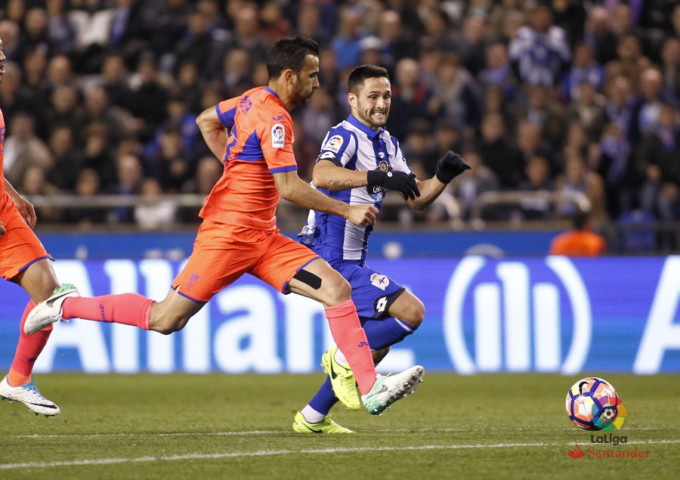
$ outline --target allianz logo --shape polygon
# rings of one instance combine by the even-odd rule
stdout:
[[[546,265],[555,280],[532,281],[529,267],[521,262],[507,261],[492,261],[482,257],[471,256],[463,259],[454,272],[447,288],[444,307],[444,331],[445,341],[453,363],[459,373],[466,374],[501,371],[518,372],[532,371],[571,374],[579,372],[584,364],[590,347],[592,326],[591,305],[587,290],[579,273],[571,261],[565,257],[545,257]],[[561,301],[570,302],[572,315],[571,335],[564,335]],[[495,267],[495,278],[480,282],[475,278],[489,262]],[[566,300],[560,297],[560,283],[566,293]],[[466,340],[466,334],[472,329],[474,340]],[[571,339],[570,345],[562,345],[565,339]]]

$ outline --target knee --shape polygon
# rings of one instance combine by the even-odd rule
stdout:
[[[408,303],[402,314],[399,318],[403,321],[409,324],[414,330],[418,328],[424,319],[425,315],[425,308],[422,302],[418,299],[414,297],[414,300]]]
[[[323,302],[329,306],[335,305],[351,299],[351,287],[348,281],[342,277],[339,273],[336,273],[323,279],[322,288],[324,297]]]
[[[153,312],[149,322],[149,329],[165,335],[169,335],[175,332],[182,330],[189,319],[181,316],[173,315],[154,315]]]

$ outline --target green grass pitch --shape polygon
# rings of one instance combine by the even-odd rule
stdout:
[[[53,419],[33,415],[21,403],[0,403],[0,479],[21,479],[343,479],[356,478],[379,479],[571,479],[677,479],[680,466],[680,379],[676,376],[601,375],[616,387],[628,412],[622,429],[611,433],[627,443],[591,443],[591,434],[572,426],[564,411],[565,392],[578,377],[540,374],[459,376],[454,374],[428,373],[416,394],[395,404],[384,416],[376,417],[335,406],[334,417],[340,424],[357,431],[355,435],[303,435],[292,433],[291,424],[295,411],[303,406],[323,379],[322,373],[310,375],[149,375],[54,374],[37,376],[37,384],[45,395],[59,404],[63,412]],[[636,451],[648,452],[648,458],[601,458],[596,455]],[[574,460],[568,455],[576,443],[586,455]]]

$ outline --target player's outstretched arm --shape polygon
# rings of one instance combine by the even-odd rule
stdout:
[[[416,210],[423,210],[434,202],[435,199],[442,193],[446,186],[451,180],[465,171],[471,168],[463,159],[461,156],[451,151],[447,151],[438,161],[436,174],[430,179],[418,183],[421,193],[420,197],[408,200],[409,206]]]
[[[228,133],[223,123],[219,120],[215,105],[204,110],[196,119],[196,123],[201,132],[205,142],[213,154],[221,161],[224,156],[228,137]]]
[[[379,186],[391,190],[399,191],[405,199],[413,199],[421,195],[414,176],[399,171],[385,172],[376,170],[367,172],[361,171],[355,171],[340,167],[328,160],[321,159],[315,166],[313,174],[313,182],[315,186],[332,190],[344,190],[358,187],[369,186]]]
[[[33,205],[19,194],[13,187],[7,179],[5,179],[5,184],[6,190],[24,220],[29,227],[33,228],[37,221],[37,216]],[[4,230],[3,226],[2,230]]]
[[[282,172],[273,174],[276,187],[281,197],[300,207],[340,216],[348,220],[355,225],[364,226],[370,224],[374,224],[378,211],[373,205],[351,205],[331,198],[319,192],[301,179],[294,170],[288,172]]]

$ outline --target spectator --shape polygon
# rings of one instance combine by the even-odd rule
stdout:
[[[511,63],[515,72],[522,82],[550,87],[555,86],[568,67],[571,60],[569,48],[564,30],[559,27],[552,25],[552,13],[550,7],[543,5],[539,5],[530,12],[528,25],[520,28],[516,37],[511,40],[509,48]]]
[[[662,59],[661,71],[663,76],[665,89],[667,89],[676,99],[680,99],[680,38],[676,37],[669,37],[664,41],[661,53],[661,61]]]
[[[84,159],[81,151],[76,147],[73,128],[68,124],[64,124],[54,127],[49,138],[49,147],[53,156],[53,165],[49,173],[49,177],[58,189],[66,193],[74,191],[78,173],[84,168]]]
[[[361,26],[361,16],[357,9],[350,6],[343,6],[340,12],[340,18],[336,34],[331,41],[331,46],[337,59],[337,64],[339,69],[343,70],[357,65],[361,52],[360,43],[364,35]]]
[[[528,159],[525,171],[526,180],[522,181],[518,186],[518,190],[524,192],[555,192],[555,186],[551,178],[551,168],[550,164],[546,158],[537,154]],[[548,220],[554,218],[554,212],[553,205],[549,198],[528,196],[519,203],[519,214],[522,219],[527,220]]]
[[[94,206],[87,206],[92,204],[97,195],[101,194],[99,177],[96,171],[90,168],[87,168],[79,172],[75,189],[77,195],[78,195],[81,206],[67,209],[64,214],[64,221],[71,224],[75,224],[79,230],[90,230],[94,224],[101,224],[107,221],[106,216],[101,209]]]
[[[176,202],[170,199],[162,197],[163,191],[161,186],[157,179],[153,178],[144,178],[141,183],[139,193],[142,197],[140,201],[134,208],[134,221],[137,227],[144,231],[155,230],[167,230],[171,229],[175,221],[177,206]]]
[[[647,68],[640,75],[640,92],[633,101],[631,115],[631,125],[630,132],[631,140],[635,145],[646,134],[654,129],[657,123],[662,104],[666,103],[677,104],[677,100],[672,95],[669,91],[664,88],[663,79],[661,72],[654,68]]]
[[[52,197],[58,194],[59,190],[55,186],[48,182],[45,176],[45,172],[40,166],[32,165],[27,168],[24,172],[22,180],[19,185],[18,190],[22,195]],[[36,215],[45,223],[52,223],[60,220],[59,210],[48,204],[36,206]]]
[[[431,86],[426,83],[420,74],[420,67],[414,59],[406,58],[397,63],[394,81],[392,85],[392,95],[391,114],[386,128],[399,140],[403,140],[407,133],[409,124],[416,118],[424,118],[428,120],[431,116],[430,107],[433,94]]]
[[[481,136],[477,149],[484,165],[488,167],[499,180],[502,188],[516,188],[523,179],[524,162],[522,153],[516,145],[506,134],[506,130],[502,115],[498,113],[488,113],[483,118],[481,128]]]
[[[528,95],[526,106],[518,109],[516,123],[525,120],[540,126],[542,137],[556,150],[560,149],[563,145],[566,134],[568,121],[567,121],[563,106],[559,103],[555,97],[554,90],[544,86],[538,85],[528,85],[526,88]]]
[[[591,47],[584,43],[580,43],[575,47],[572,67],[563,78],[562,96],[567,102],[578,101],[578,90],[581,83],[586,82],[594,86],[596,91],[601,91],[604,81],[604,67],[595,60]]]
[[[140,160],[134,155],[127,154],[119,156],[116,162],[116,169],[117,177],[116,182],[112,187],[110,193],[119,195],[122,197],[130,196],[139,194],[143,177],[143,173]],[[121,206],[112,211],[110,217],[114,223],[129,223],[134,222],[134,207]]]
[[[106,56],[102,64],[101,73],[101,85],[104,89],[111,105],[127,110],[132,108],[133,99],[132,91],[128,84],[129,76],[123,57],[119,54],[113,53]]]
[[[494,42],[487,46],[484,54],[485,62],[485,68],[479,73],[478,77],[480,82],[483,87],[491,86],[492,85],[500,88],[504,96],[514,100],[517,88],[517,83],[513,74],[508,57],[506,45],[501,42]]]
[[[497,176],[483,162],[479,154],[473,150],[465,150],[463,154],[466,162],[472,167],[468,174],[459,176],[452,181],[450,185],[451,190],[458,203],[461,218],[469,220],[472,219],[471,215],[478,198],[486,192],[498,191],[500,188],[500,183]],[[487,210],[481,213],[483,217],[492,219],[496,217],[496,213],[491,210]]]
[[[576,101],[571,104],[568,115],[568,121],[579,121],[585,128],[590,142],[597,141],[600,136],[606,120],[606,103],[605,98],[601,95],[597,94],[595,85],[583,80],[578,87],[578,93]]]
[[[597,154],[593,168],[603,179],[605,186],[607,210],[610,218],[618,218],[623,212],[632,210],[632,202],[628,191],[633,175],[628,172],[631,167],[631,149],[630,144],[623,131],[617,123],[608,123],[605,128],[597,146]]]
[[[603,65],[617,58],[617,38],[611,29],[609,21],[609,14],[605,8],[600,6],[592,6],[589,12],[584,34],[584,42],[593,50],[596,61]]]
[[[524,120],[519,123],[517,138],[517,145],[523,157],[523,162],[526,166],[525,171],[529,168],[528,164],[531,159],[535,157],[540,157],[548,164],[548,176],[552,178],[559,170],[554,149],[546,141],[542,139],[540,125],[535,123]]]
[[[640,205],[643,211],[650,213],[657,219],[667,221],[680,219],[680,195],[678,189],[680,182],[680,127],[678,121],[678,112],[675,106],[667,103],[660,107],[657,125],[643,136],[638,154],[636,156],[636,172],[643,180],[640,190]]]
[[[430,103],[430,111],[437,114],[437,117],[443,117],[450,120],[461,129],[463,137],[467,140],[472,141],[480,122],[480,113],[482,109],[479,86],[467,70],[460,65],[457,55],[449,54],[444,57],[437,71],[437,75],[433,87],[434,94]]]
[[[582,210],[577,210],[572,217],[572,229],[559,235],[552,240],[550,246],[549,255],[561,255],[579,257],[595,257],[601,255],[606,251],[607,245],[606,241],[603,237],[592,231],[590,215]]]
[[[565,163],[564,174],[557,179],[556,186],[556,191],[567,196],[573,192],[579,192],[584,193],[591,206],[591,214],[594,228],[596,229],[604,225],[607,220],[606,200],[603,183],[601,177],[595,172],[589,169],[583,156],[574,153],[567,156]],[[577,207],[574,200],[566,200],[558,204],[557,213],[563,218],[568,218],[575,214]]]
[[[633,93],[631,84],[627,77],[620,75],[613,78],[606,89],[607,96],[606,113],[607,122],[611,122],[616,123],[619,129],[629,136],[632,128],[633,104]]]
[[[4,143],[4,174],[8,181],[15,185],[20,185],[27,169],[33,165],[44,170],[49,169],[52,164],[51,154],[46,144],[36,136],[34,119],[30,114],[23,112],[18,112],[11,120],[8,126],[8,134]]]
[[[409,31],[405,30],[402,19],[398,12],[394,10],[387,9],[381,12],[378,28],[378,36],[382,42],[383,48],[381,54],[382,65],[391,70],[397,62],[404,58],[416,58],[418,54],[418,50],[417,41]]]
[[[650,60],[642,54],[642,52],[639,38],[632,34],[626,34],[619,39],[617,50],[618,58],[605,64],[606,72],[606,81],[617,75],[623,75],[628,78],[635,92],[639,91],[640,85],[641,73],[652,65]]]

